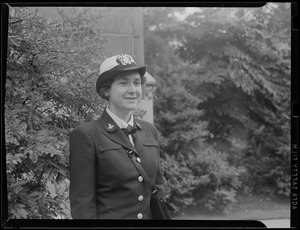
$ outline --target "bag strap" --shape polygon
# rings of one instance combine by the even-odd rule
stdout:
[[[126,150],[128,155],[132,161],[134,165],[142,176],[146,183],[146,184],[150,190],[153,194],[157,194],[157,190],[155,186],[151,181],[147,174],[144,170],[142,166],[138,161],[138,159],[141,159],[135,156],[135,152],[131,150]]]
[[[151,192],[151,193],[157,197],[158,197],[158,193],[157,189],[153,183],[151,181],[147,174],[144,170],[142,166],[138,160],[139,159],[135,156],[135,152],[131,150],[126,150],[128,155],[132,161],[134,165],[140,174],[141,174],[145,181],[147,186]],[[176,211],[175,210],[173,206],[166,202],[165,203],[166,205],[168,210],[172,211]]]

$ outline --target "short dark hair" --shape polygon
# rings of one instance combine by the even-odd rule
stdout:
[[[102,84],[101,88],[99,88],[98,92],[97,92],[102,99],[108,100],[108,98],[105,94],[106,91],[109,90],[114,80],[114,79],[115,78],[111,79],[108,81]]]
[[[115,79],[118,75],[115,76],[115,77],[104,83],[102,85],[99,89],[97,93],[98,93],[100,97],[106,100],[108,100],[108,98],[105,94],[106,91],[110,89],[111,86]],[[142,88],[145,87],[146,79],[146,77],[145,76],[141,76],[141,80]]]

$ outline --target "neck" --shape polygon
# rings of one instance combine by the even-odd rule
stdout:
[[[130,121],[131,115],[131,111],[119,111],[109,106],[108,109],[121,119],[125,122],[128,123]]]

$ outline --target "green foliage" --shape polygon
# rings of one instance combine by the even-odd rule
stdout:
[[[242,160],[243,164],[247,165],[249,169],[249,175],[245,179],[250,187],[257,192],[273,194],[277,194],[289,197],[290,193],[290,149],[288,143],[290,143],[290,137],[284,133],[278,134],[274,136],[278,131],[289,131],[290,128],[286,126],[284,130],[275,130],[273,127],[269,128],[262,126],[249,135],[252,138]],[[251,174],[251,181],[249,177]]]
[[[72,13],[67,14],[58,8],[61,20],[49,21],[26,8],[11,8],[9,21],[5,105],[5,127],[6,147],[8,203],[9,218],[47,219],[54,218],[70,218],[68,204],[67,191],[68,177],[68,145],[69,133],[72,128],[83,121],[92,119],[99,115],[104,105],[96,94],[94,85],[98,65],[95,61],[101,58],[102,39],[92,30],[93,26],[100,19],[79,8],[74,8]]]
[[[193,150],[196,155],[192,160],[192,170],[193,174],[197,176],[198,180],[198,186],[194,189],[193,194],[195,201],[194,205],[199,207],[206,208],[210,211],[219,212],[224,212],[229,211],[232,206],[236,201],[236,194],[239,189],[242,185],[240,178],[243,175],[247,172],[246,168],[241,166],[237,167],[231,164],[228,160],[228,154],[224,152],[219,152],[212,147],[205,146],[207,147],[200,150]]]
[[[188,164],[184,161],[178,161],[175,156],[165,154],[165,158],[162,161],[162,170],[164,173],[165,182],[167,198],[170,201],[178,207],[181,207],[185,205],[191,205],[194,201],[192,194],[194,188],[197,184],[197,181],[190,168],[188,168]]]
[[[212,136],[208,129],[208,123],[203,118],[204,114],[204,110],[199,110],[198,106],[203,100],[192,89],[198,76],[194,75],[190,75],[192,69],[197,67],[184,62],[174,53],[175,49],[171,41],[182,36],[175,33],[176,32],[173,25],[178,24],[173,14],[166,9],[154,10],[149,9],[145,14],[145,32],[145,46],[147,65],[150,72],[156,77],[157,83],[157,99],[154,103],[154,113],[155,123],[161,134],[161,144],[162,167],[166,185],[167,199],[177,206],[177,211],[186,207],[194,205],[201,206],[205,209],[213,211],[226,211],[235,201],[235,193],[241,184],[239,177],[245,171],[229,164],[225,153],[222,153],[213,147],[205,144]],[[154,25],[156,18],[162,19]],[[163,15],[169,15],[166,20]]]
[[[262,8],[256,9],[213,9],[195,14],[189,17],[183,27],[187,29],[187,35],[178,47],[178,54],[186,61],[193,63],[194,67],[191,71],[193,75],[198,75],[199,81],[195,81],[196,76],[187,80],[187,85],[194,95],[198,94],[202,101],[197,108],[205,110],[205,120],[209,121],[209,131],[214,134],[214,138],[210,140],[211,144],[219,141],[221,148],[237,153],[230,159],[234,163],[243,163],[250,171],[245,183],[257,191],[257,187],[262,188],[268,184],[274,192],[289,195],[289,181],[288,177],[289,159],[289,136],[290,130],[289,125],[290,73],[290,4],[269,4]],[[232,141],[237,139],[248,144],[238,154],[234,147]],[[264,132],[257,132],[261,127]]]
[[[168,189],[168,199],[179,207],[195,204],[205,207],[212,211],[227,211],[235,201],[236,193],[244,190],[260,192],[266,185],[268,194],[273,193],[288,196],[290,189],[289,168],[290,136],[290,57],[290,4],[282,3],[270,3],[261,8],[203,8],[187,17],[184,21],[179,22],[176,17],[177,8],[146,8],[145,13],[145,56],[149,71],[157,79],[158,99],[154,102],[155,122],[162,136],[162,151],[164,174]]]

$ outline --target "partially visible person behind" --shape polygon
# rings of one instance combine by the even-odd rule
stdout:
[[[133,151],[136,155],[137,159],[157,188],[159,195],[165,199],[164,185],[160,169],[160,160],[158,132],[155,126],[148,122],[134,118],[133,113],[137,107],[142,97],[142,86],[145,80],[146,67],[137,65],[131,56],[126,54],[119,54],[106,59],[100,66],[100,73],[96,83],[97,94],[108,101],[108,106],[102,114],[99,120],[95,120],[81,124],[72,131],[70,137],[70,199],[71,215],[73,219],[153,219],[150,207],[151,192],[147,187],[143,178],[139,173],[128,155],[127,150]]]

